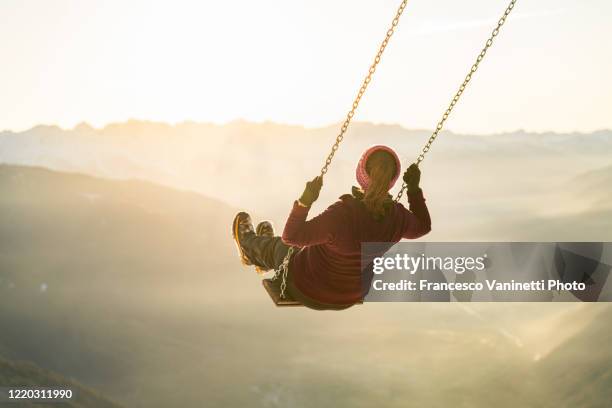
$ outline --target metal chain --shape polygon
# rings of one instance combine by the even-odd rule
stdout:
[[[287,283],[287,276],[289,269],[289,263],[295,247],[289,247],[288,251],[281,264],[276,271],[272,279],[274,281],[280,277],[281,277],[280,292],[280,298],[285,299],[285,294]]]
[[[403,0],[397,10],[394,18],[389,29],[388,30],[384,39],[381,44],[372,64],[370,67],[354,100],[352,106],[343,123],[324,165],[321,169],[321,177],[326,174],[335,154],[341,143],[358,106],[360,101],[364,94],[380,61],[384,51],[388,44],[391,37],[394,33],[400,18],[407,4],[408,0]]]
[[[458,90],[455,94],[446,110],[442,116],[435,129],[417,158],[416,163],[418,166],[424,159],[426,154],[442,129],[446,121],[472,78],[472,77],[477,70],[481,62],[484,58],[488,50],[492,45],[495,38],[499,33],[507,18],[513,9],[517,0],[511,0],[490,36],[487,40],[484,47],[479,54]],[[396,203],[400,200],[407,186],[404,182],[401,189],[398,193],[395,199]]]
[[[344,138],[344,136],[353,117],[361,99],[365,93],[391,37],[394,33],[408,0],[403,0],[398,8],[395,16],[390,27],[387,32],[385,37],[381,44],[373,62],[369,69],[353,102],[352,107],[348,112],[324,165],[321,169],[321,176],[326,174],[335,154]],[[417,165],[424,160],[425,154],[429,151],[432,144],[435,140],[470,81],[473,75],[477,70],[480,63],[484,58],[488,50],[492,45],[495,37],[498,35],[508,16],[514,7],[517,0],[511,0],[503,15],[498,21],[497,25],[491,34],[465,78],[429,139],[419,155],[416,162]],[[280,287],[280,297],[285,299],[286,283],[290,259],[294,249],[291,247],[271,280],[282,279]],[[395,199],[396,203],[401,198],[407,186],[404,182],[402,187]]]

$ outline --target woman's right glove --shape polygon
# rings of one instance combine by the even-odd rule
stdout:
[[[304,191],[302,195],[299,199],[299,203],[305,207],[309,207],[318,199],[321,188],[322,188],[323,180],[322,176],[317,176],[312,180],[307,183]]]
[[[408,167],[403,176],[403,180],[407,186],[407,190],[408,194],[418,192],[421,174],[421,172],[417,164],[414,163]]]

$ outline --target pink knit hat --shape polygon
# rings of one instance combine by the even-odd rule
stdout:
[[[385,151],[391,154],[394,158],[396,162],[396,173],[390,182],[389,189],[393,187],[399,177],[401,170],[401,163],[399,158],[395,152],[390,148],[386,146],[381,145],[377,145],[371,147],[365,151],[358,163],[356,170],[356,177],[359,184],[363,190],[367,190],[369,186],[370,182],[370,178],[367,172],[366,167],[367,160],[368,160],[372,153],[381,150]]]

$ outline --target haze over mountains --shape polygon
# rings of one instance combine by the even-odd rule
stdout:
[[[215,200],[138,181],[112,181],[74,174],[58,173],[39,168],[4,165],[0,167],[0,335],[0,355],[11,360],[27,360],[43,368],[76,380],[129,407],[205,406],[318,407],[333,401],[337,407],[403,406],[409,401],[415,406],[447,407],[451,404],[475,406],[578,406],[605,407],[611,396],[612,350],[606,346],[612,339],[612,309],[604,304],[369,304],[340,313],[320,313],[302,309],[278,310],[271,304],[252,269],[239,266],[225,220],[236,210]]]
[[[23,133],[0,132],[0,190],[0,358],[0,372],[21,359],[95,389],[108,398],[131,407],[204,406],[304,407],[333,406],[427,406],[431,407],[474,406],[607,407],[612,397],[612,309],[604,304],[369,304],[340,313],[320,313],[301,309],[281,310],[273,308],[253,270],[240,266],[228,230],[235,211],[243,208],[275,221],[280,229],[293,198],[300,194],[306,179],[316,175],[337,128],[315,129],[239,122],[223,126],[199,124],[168,125],[134,121],[95,130],[83,125],[71,131],[42,126]],[[430,240],[611,240],[612,132],[604,131],[588,135],[526,134],[478,136],[442,134],[422,166],[423,182],[435,225]],[[355,124],[330,169],[316,212],[351,187],[355,163],[364,147],[380,143],[394,146],[404,157],[413,158],[428,135],[394,126]],[[99,407],[109,403],[100,396]]]
[[[193,190],[236,207],[248,210],[282,224],[293,200],[300,194],[306,181],[317,175],[337,132],[337,126],[313,129],[268,123],[256,124],[238,121],[225,125],[184,123],[173,126],[161,123],[130,121],[96,130],[83,123],[70,131],[43,125],[22,133],[0,132],[0,162],[30,165],[120,179],[142,179],[181,189]],[[460,135],[443,131],[422,165],[424,189],[435,218],[431,240],[453,239],[544,240],[547,228],[559,227],[559,217],[569,222],[566,227],[556,228],[556,240],[588,239],[603,240],[610,229],[610,209],[612,162],[612,130],[586,134],[533,134],[520,131],[508,134],[488,135]],[[428,131],[404,129],[398,126],[354,123],[349,131],[325,179],[325,185],[315,211],[325,207],[354,184],[354,167],[362,151],[372,144],[386,144],[395,148],[407,165],[415,158],[429,135]],[[536,220],[544,231],[528,230],[519,225],[525,220],[531,226]],[[576,229],[583,218],[587,228]],[[596,219],[605,220],[599,225]]]

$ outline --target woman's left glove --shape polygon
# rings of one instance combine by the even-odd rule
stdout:
[[[411,164],[403,175],[403,180],[406,184],[408,193],[418,192],[419,188],[421,173],[419,168],[417,164]]]
[[[302,195],[299,199],[299,201],[303,206],[309,207],[318,199],[323,182],[323,176],[317,176],[312,180],[307,183],[304,191]]]

